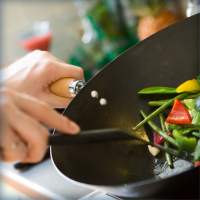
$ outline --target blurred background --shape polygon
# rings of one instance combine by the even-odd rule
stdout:
[[[1,2],[1,28],[0,26],[2,66],[9,64],[30,52],[37,49],[50,51],[56,57],[65,62],[80,66],[84,69],[86,82],[101,69],[119,55],[132,46],[160,30],[180,20],[197,13],[199,8],[199,0],[39,0],[6,0]]]

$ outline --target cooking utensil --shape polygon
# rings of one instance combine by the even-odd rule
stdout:
[[[164,29],[132,47],[109,64],[87,83],[65,110],[63,114],[80,125],[82,130],[86,130],[110,128],[120,128],[134,135],[153,140],[153,135],[150,128],[146,125],[137,131],[132,130],[142,119],[140,113],[140,109],[144,109],[146,113],[150,113],[155,109],[148,106],[148,101],[167,99],[174,97],[176,95],[139,95],[137,92],[144,88],[156,86],[177,87],[182,83],[190,79],[196,78],[199,73],[199,21],[200,15],[198,14],[177,23]],[[58,172],[65,178],[77,184],[94,189],[105,191],[114,195],[124,197],[138,197],[142,198],[146,197],[155,196],[171,195],[191,190],[199,190],[199,167],[195,168],[187,162],[180,160],[174,160],[174,169],[170,169],[165,163],[165,157],[163,152],[154,157],[152,156],[144,145],[137,145],[133,140],[128,141],[117,141],[101,143],[63,146],[55,146],[51,147],[51,155],[53,163]],[[92,91],[98,91],[98,98],[94,98],[90,95]],[[101,99],[105,99],[107,103],[106,105],[99,104]],[[159,126],[160,126],[158,117],[152,120]],[[170,108],[163,111],[166,117],[170,111]]]
[[[175,156],[188,161],[192,163],[194,163],[194,156],[191,155],[185,152],[182,152],[174,149],[163,147],[165,146],[158,145],[151,142],[146,141],[141,138],[135,136],[128,133],[127,132],[120,129],[101,129],[97,130],[82,131],[77,135],[68,135],[60,133],[60,135],[57,131],[57,135],[55,135],[49,136],[49,145],[75,145],[84,144],[95,143],[112,141],[117,140],[123,140],[134,139],[139,141],[138,145],[150,145],[156,147],[161,150]]]
[[[72,78],[62,78],[55,82],[50,85],[50,90],[55,94],[62,97],[73,97],[78,94],[79,91],[83,88],[85,84],[84,82],[80,80],[76,80]]]

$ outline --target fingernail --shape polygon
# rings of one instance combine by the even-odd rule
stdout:
[[[80,131],[80,127],[75,123],[71,121],[69,125],[69,127],[72,132],[70,133],[76,134]]]

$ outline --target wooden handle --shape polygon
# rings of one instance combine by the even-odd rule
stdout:
[[[50,87],[51,92],[52,92],[57,95],[63,97],[72,97],[69,92],[69,84],[75,79],[71,78],[64,78],[60,79],[57,81],[51,84]]]

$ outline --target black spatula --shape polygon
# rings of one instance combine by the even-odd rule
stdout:
[[[159,149],[172,155],[188,161],[194,163],[194,156],[191,155],[185,152],[176,150],[174,149],[164,147],[160,145],[155,144],[151,142],[148,142],[129,133],[121,129],[99,129],[97,130],[82,131],[77,135],[65,135],[61,133],[56,132],[57,134],[49,137],[49,145],[75,145],[91,143],[100,142],[105,142],[117,140],[124,140],[133,139],[138,140],[142,142],[141,145],[150,145],[155,147]]]

